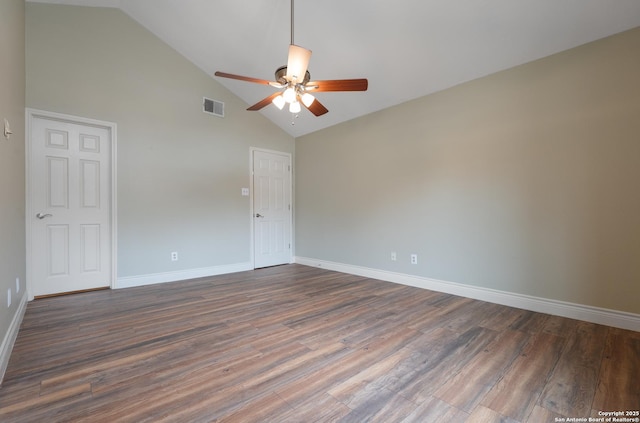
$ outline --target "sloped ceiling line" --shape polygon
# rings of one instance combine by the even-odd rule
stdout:
[[[313,51],[309,69],[313,79],[369,78],[368,92],[340,93],[319,93],[318,97],[330,112],[318,118],[303,110],[291,126],[292,114],[269,106],[260,112],[292,136],[297,137],[471,80],[640,26],[640,0],[413,0],[383,1],[379,0],[323,1],[297,0],[295,10],[296,43]],[[274,71],[286,62],[290,25],[288,0],[29,0],[45,3],[119,8],[187,58],[211,76],[218,70],[263,79],[273,79]],[[239,81],[215,79],[250,105],[269,95],[273,88]]]

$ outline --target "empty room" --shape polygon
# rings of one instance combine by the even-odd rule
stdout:
[[[640,3],[636,0],[401,0],[396,2],[280,0],[0,0],[0,422],[29,422],[640,422]]]

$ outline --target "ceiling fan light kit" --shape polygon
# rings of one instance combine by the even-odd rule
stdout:
[[[285,90],[282,95],[283,99],[288,103],[291,103],[297,100],[297,93],[295,87],[290,85]]]
[[[285,89],[281,92],[273,94],[246,109],[252,111],[259,110],[271,103],[281,110],[288,102],[290,113],[300,113],[301,104],[317,117],[329,112],[327,108],[318,101],[309,91],[317,92],[342,91],[366,91],[368,87],[368,79],[358,79],[310,81],[310,73],[308,67],[312,51],[294,44],[293,39],[294,17],[294,2],[291,0],[291,42],[289,46],[287,65],[279,67],[275,73],[275,81],[270,81],[221,72],[215,72],[215,76],[268,85],[278,89]]]
[[[291,83],[297,84],[303,82],[308,66],[312,52],[309,50],[302,47],[291,44],[289,47],[286,78]]]
[[[310,107],[313,102],[315,99],[315,97],[314,96],[310,94],[305,92],[306,93],[302,94],[301,99],[302,103],[307,107]]]
[[[277,95],[272,101],[272,102],[278,109],[282,110],[286,102],[283,96],[281,95]]]
[[[290,103],[289,110],[292,113],[299,113],[301,110],[300,102],[296,101]]]

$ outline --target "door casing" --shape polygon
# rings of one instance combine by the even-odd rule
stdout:
[[[280,155],[288,157],[291,168],[290,175],[289,193],[291,208],[289,215],[289,242],[291,246],[289,253],[289,263],[293,262],[295,248],[294,239],[294,232],[293,217],[295,200],[293,195],[294,191],[293,189],[294,183],[292,154],[284,152],[260,148],[250,147],[250,220],[251,224],[250,237],[250,262],[255,270],[255,220],[254,216],[255,212],[254,207],[254,197],[255,193],[254,184],[254,151]]]
[[[32,168],[31,160],[32,146],[32,121],[37,118],[62,121],[80,125],[98,126],[109,130],[111,138],[109,155],[110,163],[110,189],[108,194],[110,198],[110,227],[111,245],[110,258],[111,276],[110,287],[113,288],[117,279],[117,177],[117,165],[116,161],[117,153],[117,127],[116,123],[42,110],[27,108],[25,123],[26,144],[25,149],[25,177],[26,189],[25,202],[26,254],[26,287],[29,300],[33,300],[34,296],[33,283],[32,228],[32,217],[36,211],[33,209],[31,200],[32,188],[31,172]]]

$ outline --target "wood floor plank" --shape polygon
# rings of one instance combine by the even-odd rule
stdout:
[[[348,406],[350,406],[355,396],[359,394],[362,389],[371,382],[376,380],[388,373],[401,362],[409,358],[412,353],[409,349],[403,348],[377,362],[371,366],[347,379],[343,382],[331,387],[327,392],[332,396]]]
[[[606,336],[609,329],[604,326],[583,322],[577,322],[575,330],[572,330],[566,345],[556,366],[542,393],[538,404],[547,409],[561,415],[575,417],[588,417],[590,414],[599,376]]]
[[[503,331],[499,336],[476,355],[452,377],[447,380],[433,395],[462,410],[469,413],[483,400],[486,395],[502,377],[506,370],[517,357],[527,341],[527,337],[524,333],[515,331]]]
[[[573,335],[576,330],[577,332],[579,321],[572,319],[565,318],[558,316],[547,316],[543,327],[543,331],[554,335],[559,336],[567,337]]]
[[[473,412],[465,422],[466,423],[518,423],[517,421],[501,415],[498,413],[492,410],[482,406],[477,406]],[[543,419],[539,422],[545,422]]]
[[[437,422],[463,422],[467,420],[470,415],[443,401],[433,397],[424,398],[424,401],[415,407],[405,418],[401,420],[401,423],[414,423]]]
[[[470,320],[467,316],[480,306],[469,299],[458,297],[451,295],[443,294],[436,297],[431,301],[426,303],[425,311],[410,322],[410,327],[418,330],[422,332],[427,332],[436,328],[452,326],[463,332],[470,327]]]
[[[33,411],[33,410],[44,407],[48,405],[66,401],[70,398],[91,392],[91,386],[87,383],[82,384],[39,396],[34,396],[28,399],[9,405],[3,406],[0,410],[0,416],[7,418],[18,412]]]
[[[416,404],[408,400],[402,396],[386,389],[369,384],[364,389],[358,399],[350,407],[352,411],[340,419],[338,423],[355,423],[375,421],[376,422],[398,422],[404,419],[406,410],[415,408]]]
[[[397,371],[392,372],[384,378],[392,377],[390,388],[418,404],[428,398],[454,376],[480,353],[496,338],[498,334],[484,328],[477,327],[459,335],[455,334],[454,338],[440,347],[436,341],[433,348],[421,348],[421,355],[414,355],[411,361],[407,361],[403,367],[397,367]]]
[[[547,320],[550,316],[545,314],[529,311],[523,310],[519,317],[513,321],[509,327],[509,329],[513,330],[517,330],[533,334],[541,332],[543,330]]]
[[[293,409],[276,394],[272,393],[251,401],[247,401],[243,407],[219,420],[230,423],[244,423],[250,421],[264,421],[262,422],[278,421],[280,415],[290,413]],[[184,421],[194,421],[195,416],[190,416]],[[174,421],[175,416],[169,416],[170,420],[165,421]]]
[[[567,419],[566,417],[559,414],[553,412],[538,405],[534,406],[532,411],[525,421],[522,422],[526,423],[530,423],[553,422],[560,422]]]
[[[611,328],[607,337],[602,365],[600,370],[599,381],[592,407],[595,413],[594,417],[598,416],[597,411],[628,410],[640,410],[640,336],[629,331]]]
[[[304,401],[300,402],[296,408],[277,417],[274,421],[285,423],[316,422],[336,422],[351,412],[350,408],[327,393],[321,393],[321,394],[307,397]]]
[[[550,375],[558,361],[564,345],[564,339],[547,333],[539,333],[530,339],[528,344],[524,347],[520,355],[509,368],[505,374],[491,390],[483,400],[481,404],[503,415],[518,421],[524,421],[531,413]]]
[[[376,354],[364,349],[353,350],[347,349],[347,354],[341,357],[340,360],[330,361],[323,367],[307,374],[307,377],[296,380],[276,390],[277,394],[294,407],[298,407],[300,403],[304,402],[306,397],[315,395],[326,392],[335,384],[348,379],[358,373],[362,368],[367,367],[375,363]]]
[[[503,331],[509,329],[511,325],[518,321],[525,312],[524,310],[495,304],[491,304],[483,313],[484,315],[478,323],[479,326],[498,331]]]
[[[546,422],[556,418],[586,416],[600,408],[634,409],[640,396],[637,381],[640,334],[366,278],[300,265],[289,265],[213,277],[118,290],[106,290],[29,302],[0,391],[0,419],[3,423],[112,422],[302,422],[385,422],[467,421]]]

